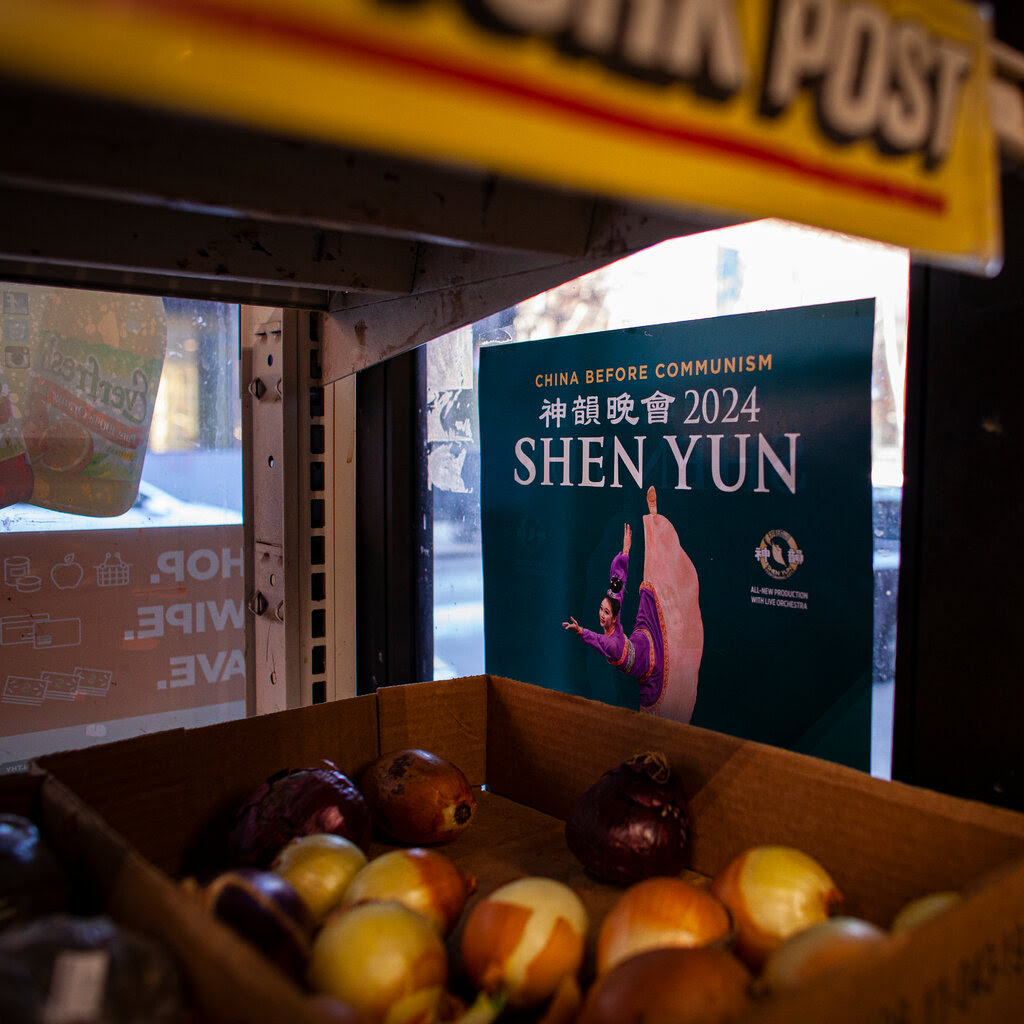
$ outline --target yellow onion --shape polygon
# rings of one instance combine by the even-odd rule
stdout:
[[[317,833],[292,839],[279,853],[271,864],[271,870],[291,884],[307,907],[313,924],[317,925],[339,904],[351,880],[367,862],[366,854],[353,842],[340,835]]]
[[[582,963],[589,919],[582,901],[568,886],[551,878],[528,876],[503,885],[478,902],[468,915],[462,937],[461,952],[467,974],[480,991],[506,996],[511,1007],[535,1006],[550,997],[569,974],[575,976]]]
[[[343,906],[350,906],[376,900],[395,900],[428,917],[443,936],[449,933],[461,915],[468,899],[476,887],[476,879],[462,872],[451,860],[437,851],[416,847],[386,852],[372,859],[354,875],[344,895]]]
[[[812,925],[793,934],[768,955],[755,985],[759,994],[776,993],[790,990],[853,960],[878,944],[887,937],[886,931],[873,923],[858,918],[839,916]]]
[[[397,902],[383,901],[363,904],[335,914],[323,925],[313,942],[307,974],[309,985],[315,993],[332,997],[354,1008],[375,1024],[424,1024],[438,1020],[447,982],[448,966],[447,951],[435,927],[427,918]]]
[[[401,842],[417,845],[440,843],[452,840],[469,824],[476,810],[476,798],[463,772],[451,762],[430,752],[418,749],[402,749],[382,756],[365,768],[359,775],[359,788],[369,806],[374,823],[387,834]]]
[[[961,893],[954,891],[935,891],[909,901],[895,915],[890,925],[890,931],[895,935],[915,928],[939,914],[962,902],[963,898]]]
[[[750,971],[729,951],[719,947],[667,947],[646,951],[624,960],[596,980],[588,991],[575,1024],[725,1024],[740,1017],[752,1005],[748,990],[752,977]]]
[[[649,878],[634,884],[620,896],[604,918],[598,934],[596,954],[596,971],[600,976],[626,958],[649,949],[665,947],[696,947],[729,940],[732,928],[730,913],[720,899],[680,878]]]
[[[769,953],[795,932],[826,919],[839,908],[844,899],[831,877],[821,864],[803,851],[788,846],[764,845],[749,848],[734,858],[711,882],[710,891],[728,907],[733,917],[736,953],[752,968],[759,971]]]

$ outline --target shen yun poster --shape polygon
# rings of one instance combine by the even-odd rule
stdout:
[[[870,465],[870,380],[875,301],[867,299],[481,348],[479,354],[486,671],[868,769],[870,765],[871,664],[873,603]]]

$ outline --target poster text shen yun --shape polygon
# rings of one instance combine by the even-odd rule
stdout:
[[[870,381],[875,302],[864,300],[619,330],[545,341],[486,347],[481,351],[480,393],[486,666],[487,671],[869,768],[872,611],[870,452]]]

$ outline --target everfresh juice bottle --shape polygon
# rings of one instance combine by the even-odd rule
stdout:
[[[41,313],[23,430],[35,477],[31,503],[56,510],[91,516],[116,516],[130,508],[137,495],[166,346],[166,319],[161,298],[65,289],[54,289]]]
[[[33,490],[33,476],[17,412],[13,404],[10,389],[2,367],[0,367],[0,508],[29,500]]]

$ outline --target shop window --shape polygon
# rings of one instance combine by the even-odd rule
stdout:
[[[434,678],[447,678],[484,672],[483,593],[480,523],[480,459],[476,380],[479,346],[581,334],[590,332],[861,298],[876,299],[872,376],[872,478],[875,594],[871,765],[873,774],[890,778],[900,513],[902,489],[903,415],[909,260],[906,250],[777,221],[761,221],[673,240],[648,249],[427,345],[427,453],[433,509]]]
[[[18,479],[10,456],[0,461],[6,491],[0,511],[0,594],[0,766],[49,753],[171,727],[204,725],[245,714],[241,410],[239,390],[239,307],[174,298],[161,299],[1,282],[0,366],[3,375],[1,456],[21,453],[27,472]]]

